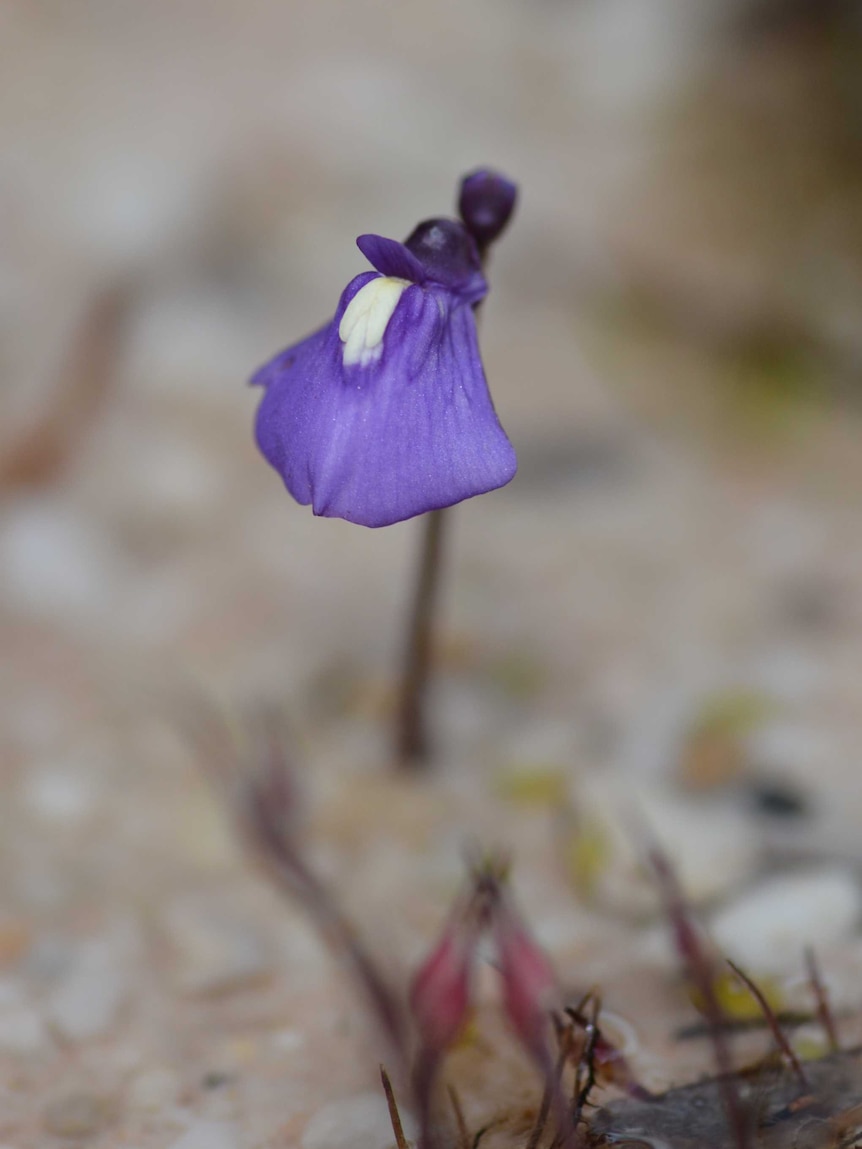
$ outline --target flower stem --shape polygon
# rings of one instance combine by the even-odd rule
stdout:
[[[428,760],[431,748],[428,736],[426,716],[427,693],[433,644],[432,637],[442,563],[444,510],[434,510],[424,515],[423,534],[416,586],[410,612],[395,724],[395,748],[397,763],[403,769],[420,769]]]
[[[415,589],[409,617],[395,721],[395,763],[403,770],[421,770],[431,757],[431,746],[427,729],[426,703],[433,644],[433,632],[439,584],[441,575],[445,508],[427,512],[423,517],[424,530]],[[480,259],[483,270],[487,264],[487,246],[480,246]],[[478,324],[481,308],[481,300],[473,309]]]

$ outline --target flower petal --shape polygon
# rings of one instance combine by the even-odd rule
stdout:
[[[368,272],[355,277],[342,294],[335,320],[301,341],[285,349],[257,370],[250,380],[251,384],[266,387],[266,393],[257,413],[255,432],[258,447],[271,466],[280,473],[289,492],[302,506],[312,502],[312,489],[307,450],[295,449],[306,438],[304,429],[309,420],[309,403],[313,406],[315,396],[325,390],[329,359],[323,359],[335,329],[351,299],[369,282],[376,277],[376,273]]]
[[[427,277],[421,262],[400,242],[371,233],[359,235],[356,241],[357,246],[368,261],[383,275],[406,279],[414,283],[423,283]]]
[[[333,323],[284,353],[254,376],[267,387],[257,418],[257,437],[260,448],[298,502],[312,503],[315,514],[342,518],[371,527],[388,525],[502,486],[512,478],[517,466],[514,451],[497,419],[481,367],[473,311],[443,289],[412,285],[404,291],[388,323],[380,356],[369,363],[345,363],[338,327],[348,302],[374,275],[358,276],[343,293]]]

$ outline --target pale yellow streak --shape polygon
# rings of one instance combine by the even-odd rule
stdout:
[[[370,281],[361,288],[347,306],[339,325],[339,336],[343,344],[343,362],[345,366],[359,364],[364,366],[378,358],[382,354],[385,331],[401,296],[410,283],[405,279],[381,276]]]

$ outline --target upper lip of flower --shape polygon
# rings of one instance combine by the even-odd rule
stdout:
[[[461,223],[445,219],[432,219],[418,225],[404,243],[371,233],[360,235],[356,242],[359,249],[372,265],[385,276],[404,279],[421,286],[437,286],[466,303],[475,304],[485,296],[488,290],[475,243]]]

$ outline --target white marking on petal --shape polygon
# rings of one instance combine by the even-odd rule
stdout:
[[[383,350],[383,340],[386,329],[402,294],[411,285],[409,281],[401,278],[381,276],[370,281],[361,288],[346,307],[339,326],[339,337],[343,344],[343,362],[346,367],[357,364],[365,366],[379,358]]]

